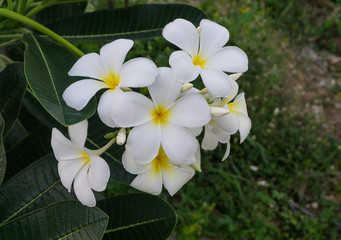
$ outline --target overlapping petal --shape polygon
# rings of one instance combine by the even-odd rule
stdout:
[[[129,151],[125,151],[122,156],[122,163],[125,169],[129,172],[133,174],[140,174],[148,170],[151,167],[147,164],[140,164],[137,162],[135,160],[128,152]]]
[[[89,79],[85,79],[76,82],[72,84],[67,88],[65,90],[62,96],[67,105],[79,111],[84,108],[97,91],[101,90],[99,89],[107,88],[107,84],[105,83],[106,82]]]
[[[201,144],[202,149],[207,150],[214,150],[218,145],[218,140],[216,136],[212,131],[212,127],[213,128],[211,125],[207,125],[206,124],[205,129],[203,140]]]
[[[185,184],[194,176],[195,172],[192,168],[184,166],[176,166],[169,164],[166,168],[162,168],[161,170],[163,183],[165,187],[171,196],[172,196]]]
[[[229,34],[228,30],[224,27],[214,22],[207,19],[203,19],[200,23],[201,30],[200,33],[200,53],[205,59],[208,58],[219,50],[226,44],[229,39]]]
[[[248,115],[246,104],[245,98],[245,94],[243,93],[241,93],[235,98],[234,102],[228,104],[228,106],[231,112],[234,113],[236,112],[241,113],[245,115]]]
[[[58,172],[62,183],[65,188],[67,188],[68,191],[71,192],[72,183],[77,174],[84,164],[84,158],[79,158],[71,161],[59,161],[58,164]]]
[[[122,127],[128,127],[137,126],[146,123],[152,119],[152,112],[155,107],[151,100],[141,94],[133,92],[127,92],[121,95],[116,99],[115,103],[112,108],[112,119],[114,119],[116,124]]]
[[[142,125],[136,127],[132,129],[127,140],[126,149],[129,153],[137,162],[141,164],[145,164],[150,162],[156,157],[158,153],[161,140],[161,131],[159,126],[155,126],[151,121]]]
[[[87,173],[90,166],[90,163],[88,163],[82,167],[76,176],[74,182],[74,190],[76,195],[78,199],[82,204],[87,206],[92,207],[96,205],[96,200],[94,195],[89,184],[88,179]]]
[[[189,94],[179,99],[172,107],[168,121],[172,123],[177,125],[191,128],[196,127],[200,127],[208,123],[211,119],[209,107],[205,99],[202,95],[198,94]]]
[[[190,131],[185,128],[181,127],[171,124],[166,125],[161,127],[161,143],[165,153],[171,161],[177,164],[180,164],[192,156],[193,156],[197,148],[197,143],[195,138]]]
[[[143,87],[148,86],[154,82],[158,72],[156,65],[150,60],[146,58],[134,58],[124,63],[121,69],[119,74],[120,76],[120,80],[119,87]]]
[[[251,122],[250,118],[246,115],[238,113],[236,115],[238,119],[239,123],[240,141],[241,144],[246,138],[250,132],[251,128]]]
[[[159,171],[153,171],[153,169],[150,169],[150,170],[143,173],[139,175],[135,178],[131,184],[131,186],[142,191],[147,192],[151,194],[156,195],[160,194],[162,189],[162,179],[161,172]]]
[[[214,69],[227,72],[236,73],[242,73],[247,71],[248,69],[248,58],[244,51],[237,47],[231,46],[227,46],[229,47],[225,47],[218,51],[207,60],[206,67],[208,69]]]
[[[106,161],[100,157],[98,156],[90,156],[91,165],[90,165],[88,173],[88,181],[89,185],[93,190],[97,191],[101,191],[105,190],[108,181],[110,176],[110,170],[108,165]]]
[[[214,122],[215,121],[217,126],[224,131],[229,134],[233,134],[237,132],[239,128],[239,122],[237,117],[232,113],[230,113],[224,116],[214,118]]]
[[[129,51],[132,47],[134,43],[132,40],[126,39],[119,39],[114,41],[103,46],[100,51],[100,59],[107,72],[110,73],[114,74],[118,74],[122,66],[126,56]]]
[[[109,89],[103,93],[98,104],[98,109],[97,109],[99,117],[103,123],[110,127],[114,128],[118,125],[113,121],[112,114],[113,105],[115,105],[117,100],[119,96],[123,92],[118,88],[114,90]]]
[[[189,82],[195,80],[198,76],[201,70],[200,66],[195,66],[192,61],[192,59],[186,52],[182,51],[176,51],[171,54],[171,55],[169,59],[169,63],[172,68],[174,77],[175,77],[177,81],[184,82]]]
[[[232,91],[232,87],[231,82],[229,79],[228,75],[220,71],[213,70],[209,69],[211,70],[202,70],[201,73],[202,80],[209,92],[213,97],[217,97],[228,96],[230,95]]]
[[[163,30],[162,34],[164,38],[175,45],[184,50],[191,55],[194,56],[198,54],[199,42],[199,35],[197,30],[194,25],[190,22],[184,19],[177,19],[172,22],[166,25]]]
[[[181,90],[182,84],[174,80],[172,75],[172,71],[170,68],[162,67],[160,68],[159,69],[159,73],[154,83],[148,87],[149,92],[155,104],[164,106],[167,109],[174,103],[177,97],[178,97]]]

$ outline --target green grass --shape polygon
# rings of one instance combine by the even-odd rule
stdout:
[[[311,64],[303,62],[298,63],[294,55],[301,53],[293,51],[309,44],[317,51],[330,51],[338,54],[337,43],[340,33],[340,1],[325,1],[323,6],[319,6],[319,1],[279,1],[263,0],[253,1],[221,0],[213,1],[167,1],[193,4],[206,12],[211,19],[229,28],[231,38],[228,45],[236,45],[245,51],[249,58],[249,70],[239,81],[241,91],[246,93],[248,108],[253,125],[249,138],[242,144],[238,145],[239,135],[233,136],[231,143],[231,154],[225,162],[220,161],[226,146],[220,146],[215,152],[203,152],[202,157],[202,170],[172,198],[166,193],[161,195],[173,205],[179,216],[178,225],[174,234],[178,239],[197,239],[204,237],[211,239],[257,239],[261,240],[274,239],[340,239],[341,229],[340,201],[341,193],[341,173],[340,162],[341,142],[332,134],[321,134],[320,130],[323,122],[317,121],[313,113],[306,110],[297,93],[291,89],[293,80],[288,78],[288,63],[299,66]],[[176,49],[161,38],[145,41],[136,41],[134,47],[135,52],[128,57],[145,56],[154,60],[158,66],[167,66],[169,54]],[[118,194],[128,191],[137,191],[112,182],[109,186],[108,194]],[[329,2],[338,7],[333,10],[333,15],[328,14]],[[337,96],[340,83],[331,90]],[[250,165],[258,166],[258,171],[251,171]],[[263,186],[256,183],[263,180],[269,185]],[[322,21],[317,24],[315,16]]]

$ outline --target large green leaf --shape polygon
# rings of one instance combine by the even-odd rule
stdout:
[[[91,208],[84,206],[78,202],[74,201],[66,201],[43,208],[25,215],[10,222],[0,227],[0,239],[15,240],[29,240],[62,239],[68,239],[97,240],[101,239],[108,223],[108,216],[99,209],[97,208]]]
[[[36,129],[29,135],[21,141],[7,150],[7,166],[5,178],[6,181],[13,176],[36,160],[52,152],[52,149],[50,144],[51,138],[51,129],[41,126]]]
[[[6,136],[8,132],[13,125],[18,115],[23,97],[25,92],[26,87],[26,83],[23,68],[23,63],[14,63],[7,66],[0,74],[0,113],[4,119],[5,123],[4,136]]]
[[[65,89],[71,84],[80,79],[68,76],[68,72],[77,60],[77,57],[73,55],[70,51],[54,43],[33,34],[24,34],[22,41],[26,44],[26,48],[24,56],[25,62],[25,72],[29,85],[37,99],[52,116],[59,122],[64,125],[71,125],[88,118],[93,115],[96,109],[96,101],[94,97],[82,111],[75,110],[67,106],[62,98],[62,95]]]
[[[172,233],[177,221],[177,217],[175,211],[168,203],[157,197],[147,194],[137,193],[139,194],[131,194],[103,200],[97,202],[97,206],[109,215],[109,222],[104,239],[115,239],[126,240],[130,239],[139,240],[159,240],[166,239]]]
[[[147,5],[138,5],[126,8],[111,9],[107,9],[66,18],[50,22],[44,25],[65,38],[72,39],[115,39],[119,38],[140,39],[155,37],[161,35],[161,32],[165,25],[178,18],[183,18],[188,20],[197,26],[200,22],[200,20],[207,17],[202,11],[191,6],[178,4],[151,4]]]
[[[4,145],[4,139],[3,134],[5,126],[4,119],[3,120],[1,113],[0,116],[0,186],[2,183],[5,175],[6,167],[6,155]]]
[[[0,226],[24,214],[49,205],[58,202],[75,198],[75,196],[67,191],[60,181],[57,168],[57,161],[52,154],[50,154],[38,160],[13,177],[0,188]]]
[[[5,139],[5,148],[8,149],[12,148],[14,146],[24,139],[24,138],[28,136],[28,133],[19,120],[20,119],[17,119],[8,133]]]
[[[65,18],[79,15],[83,13],[87,5],[87,4],[86,0],[83,1],[85,2],[80,2],[65,4],[66,3],[60,4],[55,4],[46,8],[42,10],[35,16],[35,20],[43,25],[45,25],[51,22],[60,20]]]

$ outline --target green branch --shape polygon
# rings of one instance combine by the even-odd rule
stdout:
[[[42,25],[33,20],[22,15],[6,9],[0,9],[0,16],[3,16],[11,19],[24,24],[33,28],[48,36],[65,47],[69,49],[78,56],[80,57],[84,55],[84,53],[77,48],[59,35]]]

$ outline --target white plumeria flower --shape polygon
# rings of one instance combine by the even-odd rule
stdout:
[[[181,89],[181,84],[173,79],[170,68],[159,68],[159,74],[154,83],[148,87],[149,92],[153,101],[139,93],[133,92],[127,92],[119,96],[112,110],[113,117],[118,125],[122,127],[134,127],[127,138],[126,149],[129,153],[138,163],[143,164],[149,163],[158,155],[160,144],[168,157],[173,162],[179,164],[193,156],[197,148],[197,143],[195,138],[187,128],[201,127],[210,121],[210,115],[209,108],[204,96],[197,94],[189,94],[177,100]]]
[[[81,203],[87,206],[92,207],[96,205],[96,200],[92,189],[96,191],[104,191],[110,176],[110,172],[108,164],[99,155],[107,149],[112,143],[97,151],[90,150],[84,147],[87,135],[88,122],[86,120],[68,127],[68,130],[71,141],[64,136],[60,131],[53,127],[51,143],[55,157],[58,161],[58,171],[63,185],[70,193],[73,182],[74,192]]]
[[[68,73],[71,76],[76,76],[89,77],[94,79],[83,79],[72,84],[63,92],[63,98],[67,105],[77,110],[83,109],[96,92],[102,89],[108,89],[101,97],[98,106],[98,113],[101,120],[107,125],[111,127],[117,127],[111,116],[111,108],[117,97],[122,91],[120,88],[137,87],[144,87],[153,83],[158,72],[155,64],[150,60],[146,58],[138,58],[132,59],[123,64],[128,51],[133,47],[133,40],[119,39],[103,46],[100,51],[100,54],[94,53],[87,54],[81,57],[74,65]]]
[[[244,94],[244,92],[236,96],[238,89],[238,85],[234,80],[233,83],[232,94],[228,98],[216,99],[212,105],[222,107],[228,110],[229,112],[228,114],[223,116],[217,117],[212,117],[210,123],[205,126],[205,132],[203,140],[201,147],[205,150],[212,150],[216,148],[218,144],[218,142],[222,143],[227,144],[227,149],[222,160],[224,160],[228,157],[230,150],[230,143],[229,145],[230,135],[236,133],[239,129],[240,135],[240,144],[245,140],[249,133],[251,128],[251,121],[248,115]],[[235,97],[234,101],[230,102],[234,97]]]
[[[199,73],[209,93],[215,97],[228,96],[231,91],[230,77],[223,72],[234,72],[241,73],[247,71],[248,67],[248,59],[245,53],[239,48],[233,46],[223,47],[229,39],[229,31],[224,27],[207,19],[201,20],[200,25],[198,29],[189,21],[182,19],[177,19],[166,25],[162,33],[165,39],[182,49],[184,51],[176,51],[171,54],[169,61],[170,66],[171,66],[178,81],[185,82],[189,82],[197,78]]]
[[[156,195],[160,194],[162,189],[162,184],[166,188],[170,195],[172,196],[186,183],[194,176],[195,172],[193,168],[187,165],[191,164],[195,164],[200,170],[200,147],[197,148],[197,152],[192,158],[188,160],[183,162],[183,164],[177,164],[171,161],[167,156],[164,151],[162,147],[160,147],[157,156],[150,162],[145,164],[141,164],[134,159],[129,153],[129,151],[125,151],[122,157],[122,162],[125,169],[129,172],[133,174],[139,175],[132,181],[131,186],[142,191],[152,194]]]

